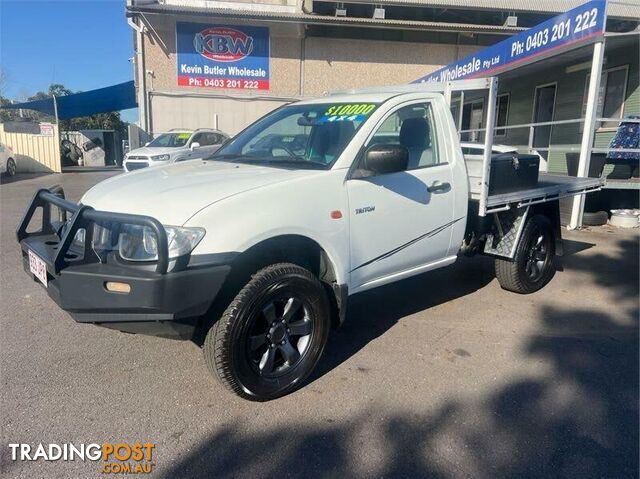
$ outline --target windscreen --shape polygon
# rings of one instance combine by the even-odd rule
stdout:
[[[215,160],[245,162],[273,166],[327,169],[334,163],[362,125],[375,110],[379,104],[367,103],[326,103],[324,104],[291,105],[279,109],[266,116],[243,131],[209,159]]]
[[[185,146],[189,139],[192,133],[184,132],[177,132],[175,133],[165,133],[160,135],[150,142],[147,146],[154,147],[181,147]]]

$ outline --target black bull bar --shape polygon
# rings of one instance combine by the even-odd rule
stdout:
[[[19,243],[32,236],[46,236],[57,235],[60,239],[51,258],[51,264],[54,274],[57,274],[68,265],[67,254],[77,233],[81,229],[85,229],[84,250],[84,262],[100,261],[92,247],[93,231],[93,224],[110,225],[113,234],[118,234],[119,228],[123,225],[145,226],[151,229],[156,236],[158,252],[158,258],[156,262],[156,273],[165,274],[169,266],[167,234],[164,228],[158,220],[149,216],[110,212],[96,210],[89,206],[74,203],[66,199],[63,188],[58,184],[50,188],[37,190],[16,231],[16,236]],[[27,228],[38,208],[42,208],[42,219],[41,230],[34,232],[27,232]],[[56,222],[52,222],[51,205],[58,207],[60,219]],[[70,221],[67,221],[67,214],[71,214]]]

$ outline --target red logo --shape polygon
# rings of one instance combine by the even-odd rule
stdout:
[[[253,37],[249,36],[243,32],[229,27],[215,27],[213,28],[208,28],[196,34],[194,38],[194,46],[196,51],[206,58],[217,61],[224,62],[235,62],[241,60],[250,55],[253,50]]]

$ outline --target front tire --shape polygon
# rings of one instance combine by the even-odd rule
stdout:
[[[239,396],[253,401],[265,401],[285,395],[297,389],[314,369],[326,344],[330,328],[330,310],[325,291],[318,279],[307,270],[297,265],[282,263],[266,267],[257,272],[241,290],[220,318],[209,331],[204,342],[204,356],[209,370],[229,389]]]
[[[15,176],[17,169],[15,161],[13,158],[8,158],[6,166],[6,172],[8,177],[12,177]]]
[[[545,215],[535,215],[529,219],[521,235],[513,260],[499,258],[495,260],[495,271],[497,279],[503,289],[522,294],[530,294],[543,288],[553,277],[556,271],[555,258],[555,238],[552,225]]]

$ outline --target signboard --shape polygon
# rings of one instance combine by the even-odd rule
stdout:
[[[269,90],[269,62],[270,56],[269,29],[265,27],[245,26],[212,25],[177,22],[176,29],[177,72],[178,85],[193,87],[252,90]]]
[[[606,0],[594,0],[547,21],[539,25],[477,52],[421,78],[411,83],[432,82],[442,82],[493,75],[514,67],[533,62],[553,54],[578,47],[604,34],[606,21]]]
[[[49,137],[54,136],[54,128],[52,123],[44,122],[43,122],[39,124],[40,130],[40,135]]]

